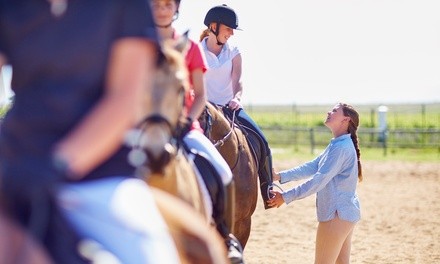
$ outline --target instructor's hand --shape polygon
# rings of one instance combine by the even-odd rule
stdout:
[[[276,207],[277,208],[284,204],[285,202],[283,198],[281,193],[276,191],[273,191],[272,189],[271,194],[272,198],[267,201],[268,205],[268,206],[272,207]]]

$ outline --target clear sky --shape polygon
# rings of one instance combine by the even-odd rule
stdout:
[[[242,80],[244,89],[243,104],[332,104],[339,101],[343,101],[354,104],[411,103],[440,103],[440,0],[276,0],[272,1],[248,0],[182,0],[179,19],[174,24],[181,33],[190,29],[190,36],[198,41],[201,31],[206,28],[203,23],[206,12],[213,6],[225,3],[235,9],[239,17],[239,23],[243,31],[237,31],[229,41],[238,46],[242,52],[243,60],[243,73]]]
[[[243,104],[331,104],[340,101],[356,104],[383,103],[421,103],[440,102],[440,0],[276,0],[272,1],[204,0],[182,0],[179,19],[175,23],[178,30],[182,32],[189,29],[191,37],[198,40],[200,33],[204,29],[203,20],[206,13],[212,6],[224,3],[235,9],[239,17],[239,23],[243,31],[237,31],[230,41],[241,49],[243,58],[243,74],[242,78],[244,90]]]

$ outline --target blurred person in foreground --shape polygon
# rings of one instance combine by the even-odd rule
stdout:
[[[76,247],[80,239],[87,238],[94,240],[117,257],[122,263],[154,263],[159,255],[165,263],[177,263],[177,254],[164,222],[157,209],[149,188],[143,181],[133,178],[134,169],[127,162],[128,147],[121,145],[126,131],[142,119],[142,99],[147,96],[152,83],[158,47],[157,34],[151,13],[150,1],[138,0],[90,1],[80,0],[76,1],[58,0],[26,1],[0,0],[0,65],[10,64],[13,70],[12,87],[15,94],[14,103],[3,120],[0,138],[0,148],[1,206],[5,213],[31,233],[48,250],[55,263],[89,263],[86,259],[77,252]]]

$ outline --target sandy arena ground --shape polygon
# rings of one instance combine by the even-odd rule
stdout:
[[[356,226],[352,242],[351,263],[385,264],[398,263],[440,263],[440,163],[382,162],[363,162],[364,180],[358,186],[358,193],[361,203],[362,220]],[[254,214],[251,234],[245,250],[245,259],[247,264],[297,264],[304,264],[313,263],[314,257],[315,231],[317,226],[315,204],[315,194],[305,199],[294,202],[276,209],[264,210],[261,198],[258,202],[257,208]],[[278,170],[286,169],[299,164],[299,160],[288,162],[275,162],[274,166]],[[298,183],[290,183],[280,186],[286,190]]]

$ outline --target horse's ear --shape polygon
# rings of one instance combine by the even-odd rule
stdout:
[[[184,54],[188,50],[190,46],[189,35],[189,30],[188,30],[178,38],[175,44],[175,49],[180,52]]]

